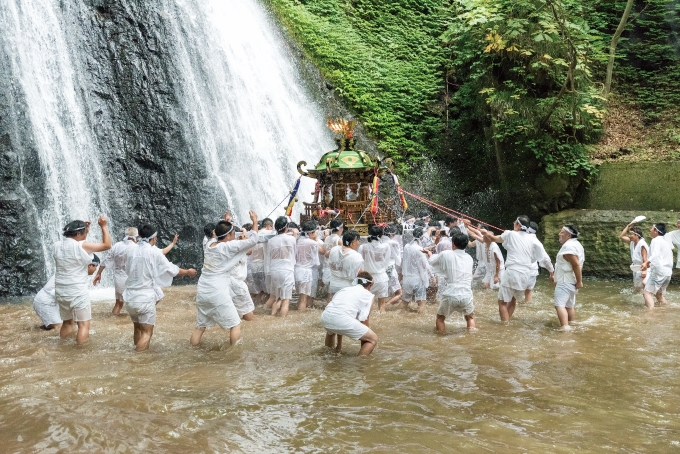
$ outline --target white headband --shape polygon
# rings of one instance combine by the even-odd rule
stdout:
[[[520,222],[519,217],[518,217],[515,222],[516,222],[520,225],[521,229],[521,230],[526,231],[528,231],[528,227],[525,226]]]
[[[131,239],[129,240],[134,240],[138,237],[135,236],[127,235],[124,238],[123,236],[123,241],[126,240]]]
[[[653,226],[653,228],[662,236],[666,235],[664,234],[666,233],[661,232],[657,227],[655,223]]]
[[[373,282],[374,281],[370,280],[364,278],[359,277],[355,278],[352,285],[356,285],[361,284],[362,286],[368,284],[372,284]]]
[[[234,228],[233,224],[230,229],[230,230],[223,234],[219,236],[216,236],[216,239],[219,239],[224,237],[231,233],[234,229]]]
[[[146,238],[141,238],[139,239],[143,242],[147,242],[147,243],[151,241],[151,240],[157,236],[157,232],[154,232],[150,237]]]
[[[536,230],[532,229],[534,228],[529,227],[527,228],[526,229],[527,233],[534,234],[536,233]]]
[[[578,237],[578,233],[575,232],[568,227],[567,226],[563,226],[562,229],[571,235],[575,237]]]

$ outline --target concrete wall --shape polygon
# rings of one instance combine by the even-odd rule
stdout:
[[[651,238],[649,231],[653,223],[660,222],[666,222],[668,231],[675,230],[675,226],[679,213],[656,211],[587,210],[574,209],[545,216],[540,224],[539,237],[543,242],[546,250],[554,262],[556,254],[560,247],[558,236],[559,231],[565,223],[574,224],[580,231],[579,241],[584,245],[586,260],[584,267],[584,274],[606,277],[621,276],[629,277],[631,273],[629,267],[631,263],[629,247],[618,237],[621,230],[635,217],[639,215],[645,215],[648,219],[639,224],[647,241],[650,242]]]

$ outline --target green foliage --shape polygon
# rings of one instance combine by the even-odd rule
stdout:
[[[500,149],[530,150],[549,174],[590,175],[593,171],[584,146],[598,139],[604,114],[603,103],[592,75],[592,62],[603,59],[601,35],[590,28],[583,16],[583,9],[578,1],[560,0],[541,1],[537,0],[455,0],[452,6],[452,21],[442,38],[451,48],[450,76],[461,88],[453,95],[453,103],[469,107],[471,94],[479,107],[473,115],[483,115],[492,132],[492,138]]]
[[[438,38],[444,28],[445,10],[439,2],[431,0],[410,0],[399,2],[377,2],[369,0],[268,0],[285,26],[302,44],[304,49],[311,59],[334,85],[337,91],[361,119],[368,132],[375,137],[381,150],[401,164],[413,165],[428,156],[432,148],[436,148],[444,125],[441,121],[442,108],[439,104],[438,98],[443,88],[442,73],[446,52],[440,45]]]

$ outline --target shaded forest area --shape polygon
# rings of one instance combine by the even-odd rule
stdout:
[[[396,160],[406,183],[437,201],[499,222],[522,210],[535,217],[572,206],[577,194],[596,176],[596,162],[612,159],[676,159],[680,153],[680,38],[680,0],[633,1],[627,24],[616,49],[611,96],[607,96],[604,86],[610,44],[628,2],[619,0],[456,0],[444,2],[431,0],[378,1],[374,0],[266,0],[282,24],[328,80],[330,86],[361,121],[382,152]],[[620,143],[644,143],[635,150]],[[634,116],[635,128],[627,127]]]

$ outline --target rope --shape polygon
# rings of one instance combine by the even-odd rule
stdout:
[[[288,195],[286,195],[282,201],[266,216],[265,217],[265,218],[269,218],[270,215],[288,198],[290,194]]]
[[[352,228],[352,230],[353,230],[362,218],[365,213],[371,205],[372,203],[371,201],[364,210]],[[374,197],[377,197],[375,194]],[[351,221],[351,216],[350,219]]]
[[[452,209],[443,206],[424,198],[411,193],[407,191],[400,187],[400,191],[427,205],[437,209],[447,214],[455,214],[487,225],[492,228],[501,232],[506,230],[488,223]]]

